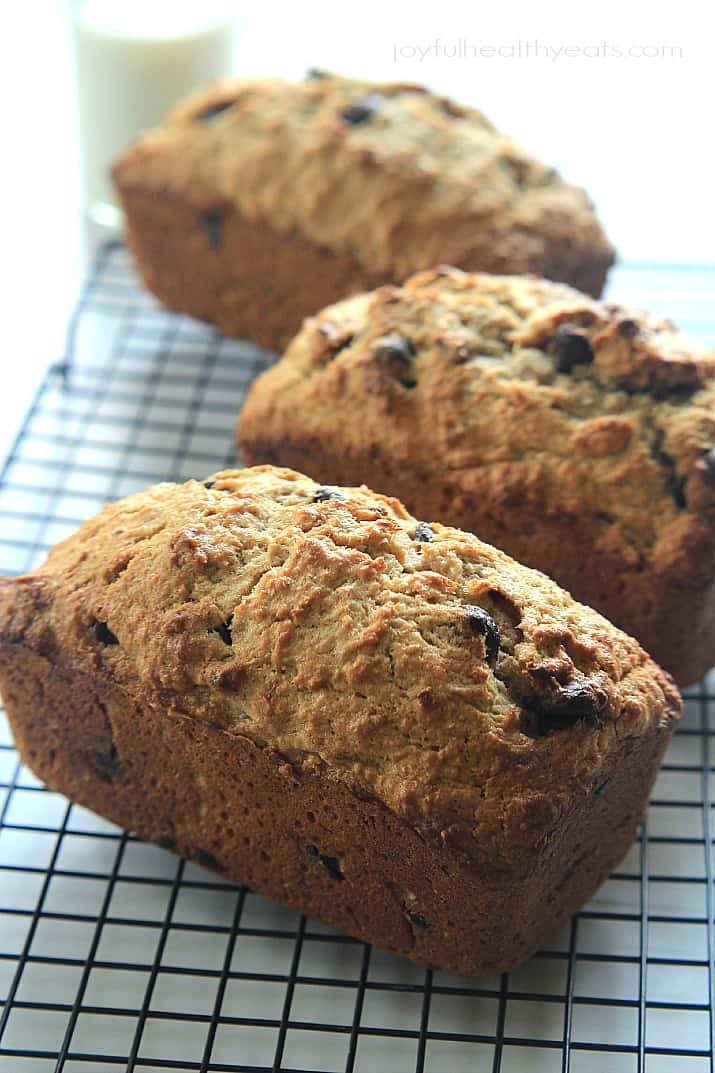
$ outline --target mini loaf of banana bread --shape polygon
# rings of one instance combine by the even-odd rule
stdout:
[[[309,320],[279,363],[253,385],[238,428],[244,461],[289,464],[327,482],[359,483],[399,496],[414,513],[467,529],[545,572],[632,635],[683,685],[697,681],[715,661],[715,354],[678,335],[670,322],[593,300],[565,286],[526,278],[494,277],[445,269],[418,274],[399,289],[391,286],[345,301]]]
[[[360,489],[325,487],[288,469],[259,468],[219,473],[203,483],[162,484],[110,506],[54,550],[45,565],[30,575],[0,582],[0,684],[22,759],[52,788],[149,838],[390,951],[460,974],[492,973],[521,963],[590,895],[629,848],[681,705],[673,683],[632,640],[548,580],[465,532],[416,522],[397,501]]]
[[[114,178],[126,216],[127,237],[145,284],[168,306],[216,324],[226,334],[250,338],[269,348],[280,348],[300,326],[303,319],[329,302],[442,262],[496,272],[533,272],[571,283],[598,295],[614,256],[585,193],[519,149],[480,113],[410,84],[374,84],[315,72],[298,84],[275,79],[225,81],[195,95],[176,109],[161,128],[141,138],[115,165]]]

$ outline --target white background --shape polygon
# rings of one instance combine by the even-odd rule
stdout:
[[[678,261],[715,261],[715,220],[712,207],[713,143],[712,38],[708,4],[685,0],[659,8],[641,3],[562,3],[440,4],[385,3],[235,4],[243,20],[239,65],[240,73],[300,75],[310,64],[365,77],[421,81],[479,107],[529,149],[561,169],[566,177],[589,187],[607,231],[624,258]],[[44,366],[61,355],[66,317],[81,281],[83,254],[72,75],[66,24],[69,5],[61,0],[27,0],[3,6],[3,30],[0,42],[3,250],[2,388],[0,392],[0,456]],[[519,59],[507,55],[521,42],[548,48],[611,46],[667,46],[683,52],[672,58],[608,58],[587,56]],[[450,59],[431,48],[423,60],[409,57],[411,47],[431,47],[438,38],[442,52],[459,42],[502,50],[502,55]]]

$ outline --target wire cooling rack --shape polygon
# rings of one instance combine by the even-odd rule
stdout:
[[[546,948],[517,972],[492,979],[460,980],[386,955],[151,846],[44,788],[17,760],[4,716],[0,720],[0,1073],[88,1073],[107,1068],[148,1071],[324,1071],[414,1073],[557,1073],[711,1073],[715,1006],[712,801],[715,793],[710,703],[715,700],[714,682],[688,693],[687,715],[668,753],[639,842],[595,897]],[[202,476],[236,461],[231,442],[234,419],[247,385],[269,360],[257,347],[221,339],[211,329],[161,310],[137,285],[121,245],[103,247],[79,303],[70,335],[70,362],[54,366],[41,386],[0,477],[0,573],[24,572],[105,501],[141,489],[150,482]],[[610,295],[673,316],[692,333],[715,343],[715,268],[630,265],[615,272]]]

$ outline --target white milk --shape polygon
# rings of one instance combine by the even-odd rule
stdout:
[[[235,4],[184,0],[89,0],[76,4],[73,22],[78,88],[80,141],[84,202],[90,216],[98,222],[116,226],[120,219],[109,173],[112,162],[138,134],[159,124],[169,109],[192,90],[232,72],[235,65],[237,12]]]

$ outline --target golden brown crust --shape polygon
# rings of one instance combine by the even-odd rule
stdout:
[[[133,189],[123,192],[123,202],[129,224],[126,237],[146,286],[168,307],[213,324],[226,335],[247,338],[270,350],[280,350],[297,330],[306,314],[349,294],[386,282],[383,278],[364,272],[354,259],[317,246],[295,233],[288,235],[274,231],[261,220],[252,220],[224,203],[219,210],[215,199],[192,192],[193,200],[151,190]]]
[[[128,237],[146,283],[173,306],[194,312],[193,286],[202,290],[200,276],[222,269],[223,281],[201,315],[236,333],[253,329],[231,292],[237,283],[231,261],[248,265],[269,290],[295,279],[291,263],[252,261],[241,241],[242,226],[271,246],[286,240],[289,253],[305,248],[301,286],[315,285],[315,301],[306,297],[288,331],[296,331],[303,316],[346,294],[442,262],[497,272],[531,272],[568,281],[598,295],[614,256],[585,193],[522,151],[474,109],[464,108],[414,85],[377,84],[331,76],[291,83],[276,79],[227,81],[195,95],[173,112],[162,127],[139,140],[115,165],[114,178],[127,215]],[[158,227],[187,264],[179,288],[165,259]],[[263,336],[275,343],[286,335],[269,304],[264,313]],[[313,262],[330,256],[337,260],[320,270]],[[152,206],[151,196],[165,203],[164,212]]]
[[[625,742],[614,770],[589,794],[580,792],[534,855],[524,855],[521,868],[479,869],[445,845],[433,845],[374,798],[354,791],[323,768],[292,765],[270,748],[262,747],[240,733],[175,713],[170,716],[135,700],[105,678],[67,669],[21,643],[0,646],[0,679],[20,756],[49,786],[139,834],[272,897],[390,951],[460,975],[489,975],[516,967],[541,945],[594,891],[630,846],[671,727],[665,723]]]
[[[324,479],[352,482],[358,479],[399,495],[421,518],[440,517],[477,533],[550,574],[638,637],[683,683],[698,679],[712,664],[715,636],[715,355],[678,334],[670,322],[593,300],[565,286],[527,278],[486,276],[445,269],[416,274],[402,288],[388,287],[341,302],[307,321],[279,364],[254,383],[240,420],[239,439],[246,461],[290,463]]]
[[[0,683],[22,757],[48,784],[149,838],[166,842],[231,876],[399,953],[460,973],[486,973],[517,965],[591,894],[628,847],[680,709],[678,691],[635,642],[535,572],[468,534],[439,525],[419,526],[398,501],[360,489],[325,487],[290,470],[258,467],[216,474],[203,483],[162,484],[112,505],[53,550],[44,566],[28,576],[0,581]],[[505,904],[518,905],[518,920],[502,911]]]
[[[261,467],[218,474],[204,484],[160,485],[111,506],[54,549],[43,569],[0,588],[0,636],[5,644],[27,644],[60,665],[113,682],[142,704],[235,730],[278,751],[300,770],[323,764],[349,785],[376,797],[425,836],[461,848],[474,866],[521,868],[580,793],[588,793],[612,771],[625,741],[671,721],[679,705],[676,690],[636,643],[592,611],[576,604],[554,583],[466,533],[434,525],[426,538],[399,502],[359,489],[327,489],[289,470]]]

